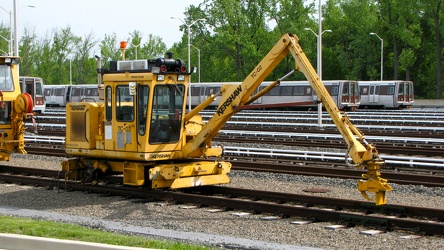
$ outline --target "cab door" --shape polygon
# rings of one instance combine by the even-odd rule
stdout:
[[[110,85],[105,90],[105,107],[106,111],[105,134],[105,149],[109,150],[131,152],[137,152],[137,131],[135,115],[135,93],[130,93],[130,88],[128,84],[116,84],[113,90]]]

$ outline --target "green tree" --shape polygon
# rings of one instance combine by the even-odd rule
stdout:
[[[444,30],[444,0],[438,0],[434,1],[420,1],[424,7],[424,17],[423,24],[426,28],[426,35],[431,41],[427,44],[422,44],[421,49],[434,48],[434,50],[428,50],[426,54],[432,57],[428,60],[435,61],[428,65],[430,66],[424,70],[434,69],[434,74],[430,71],[424,74],[426,78],[428,74],[429,75],[435,75],[434,80],[429,82],[436,82],[435,98],[440,99],[444,97],[444,91],[442,87],[443,55],[443,38],[442,34]],[[426,45],[431,45],[427,48]]]
[[[91,57],[92,55],[92,50],[97,43],[92,32],[83,38],[77,40],[74,46],[74,50],[71,59],[70,57],[71,63],[71,72],[69,73],[73,75],[73,83],[78,84],[87,84],[96,82],[97,75],[96,68],[97,68],[95,59]]]
[[[273,39],[269,39],[269,46],[273,46],[276,41],[285,33],[293,33],[297,35],[300,40],[301,46],[303,46],[307,57],[311,59],[312,64],[316,66],[316,56],[317,46],[316,37],[310,32],[304,29],[309,28],[317,30],[313,27],[317,26],[316,21],[309,17],[315,14],[315,3],[305,4],[303,0],[291,1],[293,0],[271,0],[268,4],[268,10],[270,18],[270,21],[274,22],[276,25],[273,31]],[[291,56],[287,56],[283,63],[281,63],[278,67],[271,75],[275,78],[279,77],[293,69],[294,69],[294,61]],[[305,76],[301,74],[296,74],[292,79],[305,79]]]
[[[9,26],[4,26],[3,23],[0,23],[0,55],[7,54],[8,54],[10,49],[9,45],[10,41],[9,42],[10,34],[10,30]]]
[[[167,49],[166,44],[161,40],[163,39],[159,37],[152,34],[149,34],[147,40],[143,45],[140,50],[143,56],[147,58],[152,58],[163,57],[165,54]]]
[[[205,52],[211,54],[210,62],[211,68],[207,69],[211,71],[213,81],[239,81],[245,78],[259,61],[264,54],[264,51],[270,49],[268,35],[269,31],[266,22],[267,15],[266,11],[267,8],[265,0],[258,1],[246,0],[239,1],[233,0],[205,0],[201,12],[195,13],[188,12],[188,14],[202,15],[203,14],[208,23],[213,29],[211,38],[205,37],[207,33],[203,32],[204,36],[210,47]],[[197,30],[204,29],[203,24],[197,23],[190,28]],[[188,23],[193,22],[190,20],[196,20],[197,16],[190,15],[187,19]],[[203,33],[195,32],[189,32],[195,36]]]
[[[20,76],[40,76],[36,72],[35,66],[38,62],[33,61],[39,58],[35,56],[37,35],[35,34],[35,30],[25,29],[22,36],[19,44],[20,56],[21,60],[20,61]]]
[[[348,0],[341,1],[337,0],[329,0],[324,9],[325,12],[323,26],[333,31],[327,35],[323,36],[323,79],[341,79],[364,80],[372,79],[377,77],[375,68],[379,68],[380,54],[374,51],[379,51],[380,45],[379,41],[374,41],[369,35],[370,32],[378,32],[375,28],[378,21],[376,16],[377,10],[375,5],[372,1]]]
[[[116,37],[116,33],[112,33],[114,34],[108,35],[106,33],[104,38],[100,43],[100,49],[102,60],[102,64],[106,65],[110,60],[121,60],[122,57],[120,47]]]

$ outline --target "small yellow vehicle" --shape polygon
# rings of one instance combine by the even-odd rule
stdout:
[[[170,53],[167,58],[160,58],[153,60],[132,60],[111,61],[108,69],[99,67],[99,82],[104,91],[104,103],[88,102],[69,103],[66,108],[66,154],[75,158],[62,162],[63,170],[68,172],[71,178],[81,177],[86,180],[91,181],[100,175],[113,174],[123,175],[123,183],[127,185],[174,189],[205,185],[211,185],[228,183],[231,163],[216,159],[222,157],[223,149],[212,145],[212,140],[231,117],[240,111],[239,107],[249,104],[274,87],[282,80],[297,71],[302,72],[311,84],[348,145],[348,155],[356,168],[367,168],[367,172],[358,183],[358,189],[366,199],[371,200],[366,191],[375,193],[375,201],[377,205],[386,204],[385,192],[392,189],[380,175],[379,169],[385,162],[379,158],[376,148],[367,143],[363,135],[338,108],[323,85],[299,44],[298,37],[292,34],[284,34],[271,50],[240,85],[223,85],[220,90],[220,103],[211,119],[207,123],[197,114],[217,97],[212,96],[189,112],[185,114],[187,92],[191,70],[187,72],[183,61],[174,59]],[[287,54],[292,54],[296,62],[295,69],[266,88],[254,94],[256,89]]]

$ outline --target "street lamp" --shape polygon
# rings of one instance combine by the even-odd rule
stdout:
[[[189,45],[193,46],[198,52],[198,81],[200,84],[200,49],[197,48],[197,47],[192,44]]]
[[[382,82],[383,78],[383,39],[376,34],[377,33],[372,32],[368,35],[374,35],[380,39],[381,43],[381,57],[380,55],[381,59],[381,77],[380,79]]]
[[[9,53],[13,54],[16,56],[18,56],[18,30],[17,15],[17,11],[25,7],[28,7],[33,8],[37,6],[33,5],[26,5],[22,6],[19,8],[17,8],[16,4],[16,0],[13,1],[14,5],[14,12],[6,10],[4,7],[0,6],[0,8],[1,8],[10,15],[10,26]],[[12,35],[12,13],[14,13],[14,49],[13,51],[12,42],[13,40]]]
[[[320,35],[316,34],[311,28],[305,28],[304,30],[310,31],[318,38],[317,49],[317,72],[320,79],[321,81],[322,79],[322,44],[321,46],[322,40],[322,34],[324,34],[326,32],[332,32],[332,30],[325,30],[320,33]]]
[[[33,8],[37,6],[33,5],[25,5],[17,9],[16,0],[14,0],[14,7],[15,11],[14,12],[14,26],[15,24],[14,31],[14,47],[15,47],[14,51],[14,55],[18,57],[19,56],[18,39],[18,27],[17,14],[18,10],[23,9],[21,8],[28,7]]]
[[[181,21],[187,28],[187,33],[188,41],[187,45],[188,55],[188,72],[191,68],[190,61],[190,44],[191,46],[190,39],[190,27],[199,21],[205,21],[207,20],[203,18],[195,20],[188,24],[184,22],[181,18],[173,17],[170,18],[173,19],[177,19]],[[189,111],[191,111],[191,75],[189,78],[189,91],[188,89],[189,95]]]
[[[320,28],[319,29],[319,35],[314,32],[311,28],[306,28],[303,30],[311,31],[317,38],[317,72],[320,80],[322,81],[322,37],[323,33],[328,32],[332,32],[332,30],[325,30],[321,32],[321,24],[319,24]],[[323,103],[319,102],[318,107],[318,125],[321,126],[322,126],[322,104]],[[320,21],[319,21],[320,23],[322,22]]]
[[[8,48],[9,52],[7,53],[12,54],[12,12],[5,9],[4,7],[0,6],[3,10],[9,14],[10,18],[10,36],[9,40],[8,40],[4,38],[4,39],[8,41]]]

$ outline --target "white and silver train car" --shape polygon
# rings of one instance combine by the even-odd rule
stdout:
[[[413,82],[407,81],[396,80],[394,81],[359,81],[360,95],[361,95],[360,108],[384,108],[393,109],[412,108],[414,101],[414,91]]]
[[[317,104],[318,99],[316,94],[308,81],[284,81],[272,89],[254,102],[255,107],[260,108],[269,108],[292,109],[298,108],[305,109],[317,109],[318,105]],[[323,83],[339,109],[344,110],[354,110],[358,108],[360,104],[359,89],[357,81],[340,80],[335,81],[323,81]],[[191,88],[191,106],[196,106],[205,100],[210,94],[217,94],[220,90],[221,85],[228,84],[241,84],[238,82],[234,83],[192,83]],[[273,82],[263,82],[257,91],[259,91],[272,83]],[[217,99],[209,105],[216,108],[219,103]]]
[[[45,86],[42,79],[38,77],[26,76],[20,76],[19,79],[20,83],[21,93],[27,93],[31,95],[33,102],[34,107],[33,108],[33,112],[40,114],[44,114],[45,112],[46,104],[46,100],[45,100],[43,91]]]
[[[99,88],[97,84],[83,84],[79,85],[44,85],[44,93],[46,100],[46,105],[54,107],[65,107],[67,103],[72,102],[79,102],[83,101],[94,102],[100,102],[99,95]]]

